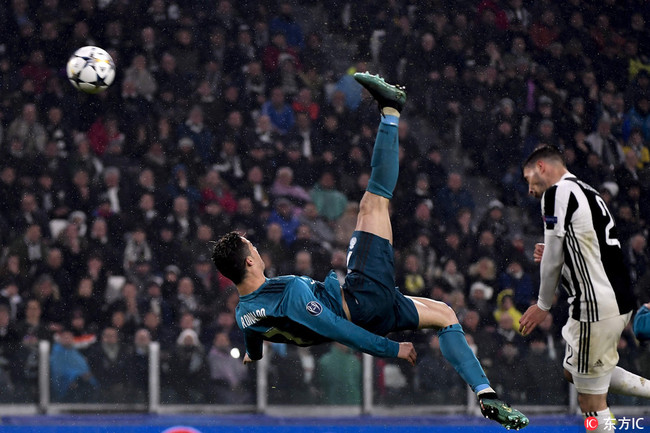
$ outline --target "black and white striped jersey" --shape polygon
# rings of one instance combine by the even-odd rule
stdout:
[[[627,313],[635,307],[635,301],[619,241],[614,220],[602,198],[595,189],[579,180],[572,174],[566,173],[560,181],[545,191],[542,197],[542,212],[545,228],[545,248],[541,264],[541,280],[538,306],[550,308],[555,290],[560,280],[569,297],[571,318],[585,322],[594,322]]]

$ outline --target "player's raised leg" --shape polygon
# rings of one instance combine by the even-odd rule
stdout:
[[[382,115],[375,141],[371,163],[372,169],[367,189],[360,203],[360,207],[355,230],[374,234],[388,240],[392,244],[393,237],[388,208],[399,174],[398,145],[398,126],[400,114],[406,100],[404,89],[398,86],[388,84],[381,77],[367,73],[356,73],[354,77],[373,97],[377,102]]]
[[[406,100],[406,95],[403,88],[388,84],[378,76],[367,73],[358,73],[353,76],[373,97],[378,103],[382,116],[376,138],[371,162],[372,170],[367,190],[361,201],[356,231],[367,232],[388,240],[392,244],[393,237],[388,208],[398,177],[399,166],[398,153],[398,137],[397,133],[400,113]],[[492,388],[479,362],[467,344],[463,331],[453,310],[445,304],[428,298],[409,297],[413,303],[418,313],[419,328],[430,328],[439,329],[438,333],[442,352],[445,357],[477,394],[483,415],[498,422],[507,428],[519,429],[528,425],[528,418],[499,399]]]

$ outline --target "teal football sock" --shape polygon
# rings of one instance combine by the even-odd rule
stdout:
[[[489,381],[483,369],[478,360],[468,345],[464,333],[460,324],[456,323],[439,330],[438,333],[440,348],[444,357],[448,360],[459,374],[470,386],[475,393],[489,387]]]
[[[382,117],[378,130],[373,150],[371,164],[372,168],[370,178],[368,184],[367,191],[390,199],[396,186],[399,172],[398,125],[399,118],[397,116],[387,115]]]

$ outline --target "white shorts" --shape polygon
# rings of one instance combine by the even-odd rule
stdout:
[[[631,318],[632,312],[596,322],[580,322],[570,317],[562,330],[562,335],[566,343],[566,348],[563,366],[575,378],[587,377],[594,378],[605,376],[610,374],[617,364],[619,359],[617,348],[621,334]]]

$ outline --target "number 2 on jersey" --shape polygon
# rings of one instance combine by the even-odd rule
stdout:
[[[608,219],[608,222],[605,228],[605,235],[606,243],[611,246],[618,246],[620,249],[620,243],[618,239],[610,237],[611,231],[614,227],[614,220],[609,212],[605,203],[601,196],[596,195],[596,201],[601,209],[602,211],[602,215]]]

